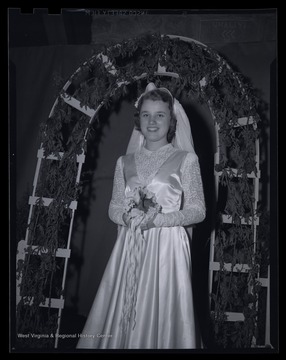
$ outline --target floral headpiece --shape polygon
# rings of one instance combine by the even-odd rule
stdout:
[[[171,93],[168,89],[163,87],[159,88],[157,88],[155,84],[152,82],[147,85],[147,86],[144,93],[141,94],[134,104],[137,109],[139,104],[140,99],[144,96],[149,92],[155,90],[157,90],[168,93],[168,94],[171,98],[173,103],[174,103],[174,99],[172,94]]]

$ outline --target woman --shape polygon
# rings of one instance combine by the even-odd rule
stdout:
[[[127,155],[119,158],[116,165],[112,197],[109,209],[110,219],[118,224],[118,237],[78,344],[76,348],[137,349],[192,349],[201,346],[196,330],[191,281],[191,260],[189,239],[184,227],[203,221],[205,216],[205,205],[199,163],[193,148],[191,132],[188,119],[182,107],[166,88],[158,88],[151,82],[135,104],[138,110],[138,118],[127,149]],[[149,204],[145,209],[143,204]]]

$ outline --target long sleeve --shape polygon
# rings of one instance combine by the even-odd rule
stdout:
[[[124,221],[123,220],[124,207],[125,189],[125,182],[124,178],[122,161],[122,157],[120,157],[117,161],[115,171],[113,184],[113,188],[112,197],[109,206],[109,216],[111,220],[117,224],[121,225],[125,225]]]
[[[204,220],[206,211],[205,206],[205,202],[198,158],[193,156],[192,154],[188,154],[185,159],[182,165],[182,185],[184,194],[182,210],[169,213],[157,215],[154,221],[155,226],[158,227],[186,226],[198,223]]]

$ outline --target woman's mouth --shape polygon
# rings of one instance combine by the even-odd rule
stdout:
[[[154,132],[158,130],[160,128],[156,127],[147,127],[147,130],[150,132]]]

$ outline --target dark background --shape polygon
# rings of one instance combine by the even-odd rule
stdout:
[[[276,67],[277,55],[276,41],[277,37],[277,15],[275,9],[233,10],[177,10],[119,9],[63,9],[57,14],[51,14],[48,9],[36,9],[30,11],[10,8],[8,12],[9,80],[10,105],[9,110],[10,136],[10,159],[14,166],[14,188],[16,205],[19,209],[27,200],[32,191],[37,151],[40,145],[38,138],[39,125],[49,114],[57,95],[55,81],[58,75],[67,80],[83,62],[93,55],[93,51],[105,45],[147,33],[156,33],[178,35],[195,39],[219,51],[232,67],[248,78],[259,92],[263,105],[261,112],[263,123],[261,135],[261,203],[267,210],[276,211],[276,185],[277,97],[277,71]],[[130,94],[110,110],[101,112],[100,116],[104,125],[89,144],[84,171],[90,172],[85,177],[86,182],[76,215],[71,247],[72,253],[69,263],[65,293],[66,299],[62,322],[62,333],[73,333],[81,330],[91,305],[116,238],[116,225],[109,220],[107,212],[111,194],[114,168],[117,158],[124,154],[133,126],[134,100]],[[213,209],[213,156],[216,146],[212,121],[207,109],[191,103],[185,99],[180,99],[190,119],[196,151],[199,156],[208,211],[206,221],[195,229],[192,244],[194,274],[194,292],[203,335],[207,343],[208,321],[207,311],[208,301],[207,288],[209,241],[211,226],[211,213]],[[274,225],[271,234],[271,259],[275,264],[272,268],[272,297],[274,304],[277,299],[277,266],[275,262],[277,258],[277,231]],[[272,345],[277,343],[277,306],[272,306]]]

